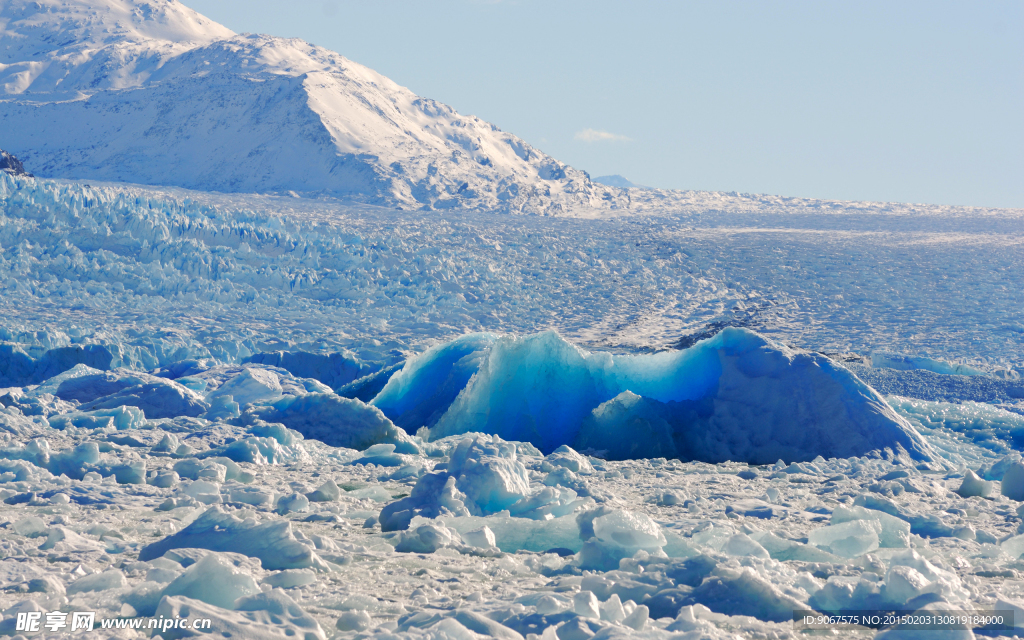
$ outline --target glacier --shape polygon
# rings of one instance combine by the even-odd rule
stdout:
[[[0,328],[0,513],[12,524],[0,530],[3,626],[25,612],[90,606],[103,616],[207,614],[227,633],[384,634],[606,634],[794,634],[785,612],[797,607],[816,609],[1024,606],[1024,593],[1013,587],[1020,547],[1020,347],[1012,330],[1016,308],[988,274],[1013,278],[1016,253],[963,243],[953,250],[969,278],[994,291],[982,326],[969,308],[940,334],[900,330],[943,292],[926,285],[898,291],[879,281],[858,281],[873,305],[837,307],[829,284],[783,268],[795,255],[825,271],[865,253],[912,273],[933,256],[933,239],[913,240],[920,219],[875,211],[806,218],[799,209],[745,211],[742,198],[727,199],[731,213],[710,214],[709,204],[653,218],[528,218],[478,212],[411,212],[272,196],[236,195],[2,175],[0,185],[4,327]],[[1013,214],[934,209],[922,214],[942,233],[1012,229]],[[892,368],[877,353],[916,353],[981,375]],[[833,259],[804,236],[826,232],[838,238]],[[862,233],[872,225],[902,239],[892,247]],[[771,241],[783,254],[756,253],[752,249]],[[639,303],[624,278],[651,296]]]
[[[234,33],[172,0],[11,0],[0,3],[0,450],[0,634],[15,636],[32,616],[93,610],[101,637],[142,637],[134,630],[99,625],[208,617],[214,634],[251,638],[667,638],[804,637],[793,611],[1016,612],[1015,625],[949,629],[954,638],[1020,634],[1024,538],[1024,347],[1019,292],[1024,285],[1023,211],[913,204],[845,202],[738,193],[660,191],[587,175],[481,120],[410,92],[370,69],[300,40]],[[849,631],[904,638],[913,629]],[[190,629],[166,628],[159,637],[193,637]]]

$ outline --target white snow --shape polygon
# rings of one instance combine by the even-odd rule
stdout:
[[[168,184],[214,191],[330,194],[354,200],[417,208],[502,207],[510,211],[558,212],[580,207],[625,206],[630,199],[622,189],[601,185],[493,125],[413,93],[385,77],[334,52],[297,40],[258,35],[237,35],[174,1],[81,0],[39,3],[18,0],[6,3],[0,14],[0,85],[3,89],[0,111],[5,146],[42,176]],[[74,125],[55,129],[49,125],[56,119]]]

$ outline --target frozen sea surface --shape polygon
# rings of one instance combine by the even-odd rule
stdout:
[[[1022,408],[1021,246],[1024,212],[843,203],[705,193],[679,194],[673,206],[616,216],[522,217],[475,212],[400,211],[312,200],[0,177],[0,611],[0,633],[14,633],[19,613],[93,610],[101,621],[138,616],[209,616],[217,633],[243,637],[519,638],[704,637],[795,638],[793,610],[899,609],[1014,610],[1024,627]],[[794,445],[765,460],[740,454],[767,437]],[[679,448],[699,438],[716,443],[720,456]],[[95,637],[147,637],[126,629],[94,632]]]

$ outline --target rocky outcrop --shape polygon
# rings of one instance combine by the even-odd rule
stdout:
[[[16,176],[24,176],[33,177],[32,174],[26,172],[22,162],[14,155],[0,149],[0,171]]]

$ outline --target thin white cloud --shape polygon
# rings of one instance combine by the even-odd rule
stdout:
[[[576,140],[586,142],[624,141],[629,141],[632,139],[626,136],[612,133],[605,131],[592,129],[588,128],[575,133],[574,138]]]

